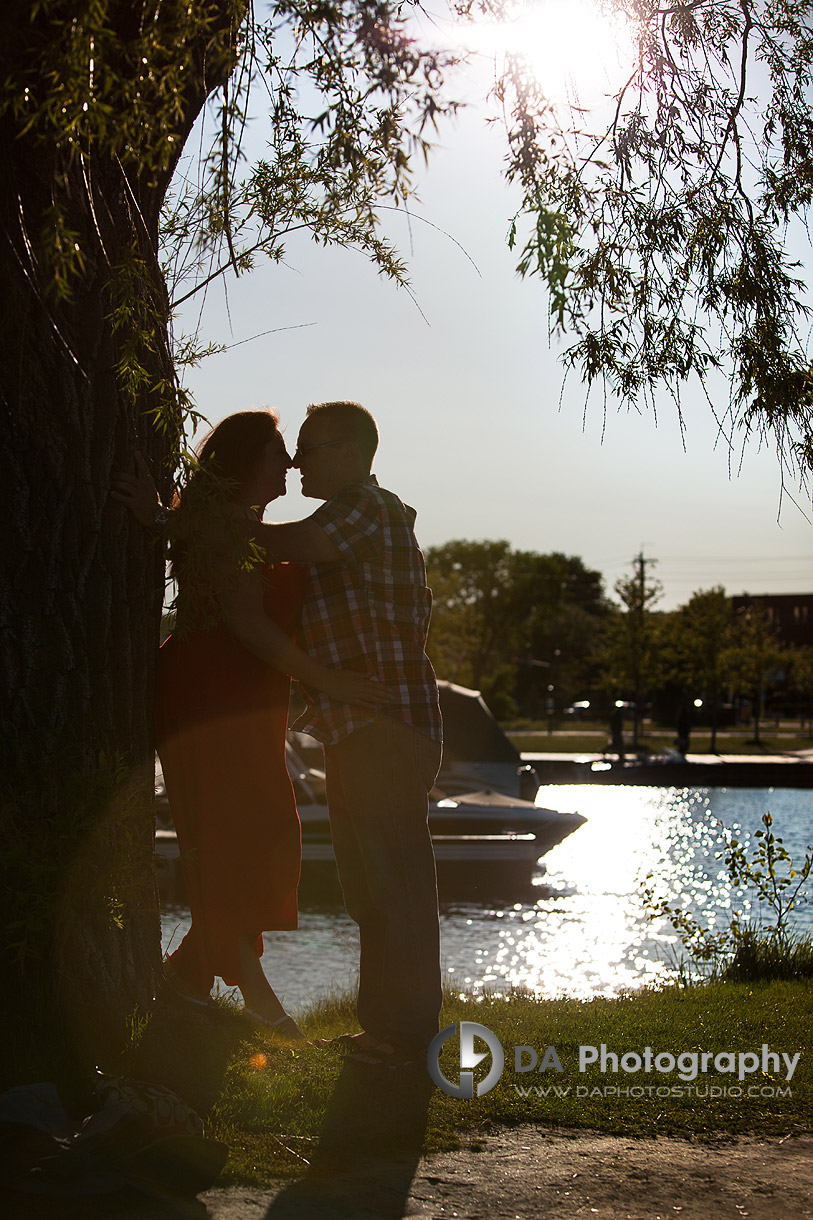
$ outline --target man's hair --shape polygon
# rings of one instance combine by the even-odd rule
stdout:
[[[308,418],[321,418],[333,420],[347,437],[357,443],[360,454],[364,461],[371,465],[378,446],[379,438],[378,429],[374,418],[370,412],[358,402],[348,401],[331,401],[308,405],[306,414]]]

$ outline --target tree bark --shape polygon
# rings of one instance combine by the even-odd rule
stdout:
[[[0,142],[5,169],[2,207],[4,292],[0,356],[0,500],[8,543],[4,554],[0,630],[4,829],[15,848],[5,891],[17,908],[4,912],[4,926],[14,928],[3,988],[19,1010],[10,1015],[29,1030],[34,991],[45,990],[48,1010],[62,1009],[79,1053],[91,1055],[97,1025],[119,1024],[127,1012],[150,1001],[160,946],[150,823],[152,673],[163,591],[161,553],[108,495],[113,470],[132,467],[134,447],[163,461],[162,444],[144,414],[144,403],[132,403],[116,384],[117,342],[111,331],[110,271],[99,254],[92,254],[69,302],[50,304],[34,263],[25,261],[25,231],[41,226],[48,203],[48,164],[33,165],[8,137]],[[78,190],[67,220],[91,252],[89,217]],[[168,375],[169,363],[165,342],[151,357],[153,375]],[[131,226],[118,218],[123,192],[119,189],[108,210],[127,241]],[[115,906],[126,875],[128,893],[122,907]],[[102,772],[109,782],[106,795],[97,792]],[[108,253],[119,253],[122,242],[108,241]],[[30,912],[19,909],[28,892]],[[97,885],[100,867],[108,875]]]
[[[163,596],[162,548],[108,495],[113,471],[132,468],[136,447],[168,478],[177,438],[156,428],[151,414],[174,377],[168,348],[166,291],[157,261],[159,212],[174,164],[149,175],[113,156],[79,158],[59,139],[28,136],[5,114],[0,122],[0,275],[0,501],[4,537],[0,604],[0,758],[2,762],[2,931],[0,935],[4,1027],[0,1053],[0,1089],[15,1080],[64,1076],[113,1054],[125,1034],[129,1014],[150,1005],[160,964],[160,922],[153,864],[153,674]],[[43,238],[56,213],[83,258],[66,295],[58,293]],[[191,80],[176,122],[178,154],[210,90],[224,78],[211,70]],[[123,382],[119,365],[134,352],[146,376],[135,392]],[[201,65],[215,35],[233,30],[234,5],[222,0],[219,27],[200,50]],[[9,55],[36,54],[36,43],[25,45],[27,12]],[[122,278],[122,268],[136,256],[140,270],[136,283]]]

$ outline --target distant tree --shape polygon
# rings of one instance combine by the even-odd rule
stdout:
[[[521,711],[527,715],[537,715],[541,712],[540,687],[552,684],[551,698],[556,714],[573,701],[593,694],[597,684],[598,670],[594,659],[595,645],[610,609],[601,574],[589,568],[577,557],[556,553],[546,556],[548,597],[541,603],[530,624],[529,655],[531,659],[546,659],[551,663],[550,670],[520,664],[517,687],[517,696]]]
[[[761,602],[755,598],[751,603],[741,607],[735,618],[731,644],[723,652],[721,663],[728,679],[738,694],[747,696],[751,703],[754,725],[754,735],[752,744],[761,745],[760,722],[763,712],[766,692],[788,666],[790,658],[788,650],[781,647],[774,629]]]
[[[476,541],[456,540],[426,550],[427,578],[433,593],[433,614],[430,630],[430,653],[441,676],[480,689],[486,676],[516,648],[532,601],[530,565],[526,554],[514,552],[507,541]]]
[[[733,631],[731,601],[721,585],[710,589],[696,591],[687,603],[670,616],[670,648],[667,660],[673,679],[696,694],[702,693],[709,708],[711,719],[711,751],[716,752],[719,707],[724,689],[726,673],[724,661],[731,644]]]
[[[806,700],[810,738],[813,739],[813,647],[797,647],[791,651],[790,656],[791,673],[794,686],[803,700]]]
[[[481,689],[497,714],[508,714],[516,707],[516,697],[533,703],[533,675],[538,672],[545,689],[553,676],[565,681],[574,674],[580,657],[587,656],[591,626],[604,609],[600,575],[585,568],[579,558],[512,550],[508,542],[455,540],[426,550],[428,580],[433,590],[433,612],[428,651],[441,677]],[[582,624],[583,636],[575,630],[575,618]]]

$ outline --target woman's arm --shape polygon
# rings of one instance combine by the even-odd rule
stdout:
[[[271,557],[306,563],[334,563],[343,561],[343,554],[328,537],[322,528],[308,518],[291,522],[260,522],[252,518],[240,523],[237,529],[238,536],[255,541]],[[171,521],[173,534],[177,537],[179,530],[189,529],[189,522],[183,523],[173,510],[163,506],[148,466],[142,454],[135,450],[136,473],[118,472],[114,475],[111,490],[112,497],[127,506],[143,527],[153,530],[164,529]],[[219,531],[213,530],[210,522],[206,541],[217,551],[223,546],[223,539]]]
[[[384,686],[352,671],[327,668],[296,646],[279,626],[269,618],[263,607],[263,581],[257,574],[240,574],[229,593],[223,599],[224,617],[233,634],[244,647],[273,667],[323,691],[338,702],[357,703],[379,709],[395,701],[395,696]]]
[[[225,620],[240,643],[271,666],[323,691],[338,702],[357,703],[377,708],[393,703],[396,697],[384,686],[351,671],[328,669],[298,648],[263,610],[263,580],[256,574],[240,573],[234,581],[228,580],[229,591],[220,595]],[[158,494],[146,463],[140,452],[136,452],[137,475],[120,472],[115,476],[112,495],[127,506],[146,527],[154,527],[163,511]],[[212,547],[212,569],[223,568],[223,559]]]

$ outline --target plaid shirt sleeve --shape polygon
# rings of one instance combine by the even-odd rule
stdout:
[[[369,489],[356,484],[337,495],[319,507],[311,516],[311,520],[320,527],[341,553],[345,563],[360,564],[373,560],[381,555],[384,547],[382,509],[380,499]]]
[[[398,703],[382,714],[400,718],[440,742],[441,724],[435,675],[424,649],[431,603],[423,559],[413,532],[415,513],[392,493],[381,488],[372,474],[368,479],[348,486],[320,507],[310,518],[338,548],[342,562],[310,564],[302,615],[302,641],[307,652],[326,665],[354,670],[374,676],[398,694]],[[295,726],[330,745],[377,717],[361,707],[338,704],[320,691],[302,687],[309,706]]]

